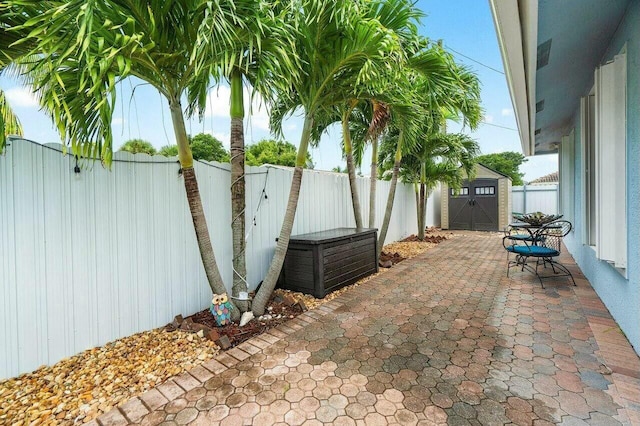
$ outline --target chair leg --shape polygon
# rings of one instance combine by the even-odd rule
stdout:
[[[551,258],[547,258],[543,260],[545,264],[549,263],[554,271],[554,275],[558,275],[562,272],[563,274],[559,276],[566,276],[570,278],[574,286],[578,286],[577,285],[574,278],[572,274],[567,267]],[[536,273],[542,285],[542,278],[551,278],[554,276],[543,276],[545,277],[539,275],[536,267]],[[544,289],[544,284],[543,287]]]
[[[536,263],[535,273],[540,282],[541,286],[543,289],[545,288],[543,283],[542,278],[539,273],[538,270],[539,265],[540,263],[540,259],[538,259],[537,258]],[[544,260],[543,263],[544,265]],[[546,266],[545,267],[546,269]]]
[[[509,271],[511,266],[509,258],[509,254],[510,254],[508,250],[507,253],[507,277],[509,277]]]

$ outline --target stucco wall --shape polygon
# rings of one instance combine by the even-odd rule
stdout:
[[[594,250],[583,243],[584,212],[583,165],[580,125],[580,115],[578,106],[574,117],[576,149],[566,154],[574,157],[575,208],[574,219],[575,229],[566,240],[567,246],[588,279],[638,353],[640,353],[640,221],[638,213],[640,209],[640,168],[637,163],[640,158],[640,34],[637,30],[640,26],[640,2],[632,2],[629,7],[601,63],[611,60],[627,43],[627,171],[627,206],[628,258],[627,279],[607,263],[596,258]],[[588,94],[588,88],[584,94]]]

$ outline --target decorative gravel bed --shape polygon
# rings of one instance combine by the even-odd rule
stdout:
[[[52,366],[46,366],[15,378],[0,381],[0,425],[78,424],[90,421],[99,415],[161,383],[170,377],[190,369],[214,357],[221,350],[213,342],[194,333],[188,333],[181,330],[169,332],[164,327],[123,338],[64,359]],[[427,232],[428,241],[418,241],[413,235],[402,241],[386,245],[383,250],[399,258],[408,259],[426,251],[442,240],[456,235],[430,228]],[[289,294],[297,301],[302,301],[310,310],[334,299],[338,296],[388,270],[381,267],[380,272],[334,292],[321,299],[317,299],[312,296],[278,289],[275,294]],[[269,326],[258,322],[253,327],[255,335],[260,333]],[[287,312],[287,316],[293,316],[294,312]]]
[[[82,423],[92,419],[134,396],[142,393],[174,375],[190,369],[215,356],[220,349],[212,342],[181,330],[170,333],[161,328],[126,337],[96,348],[90,349],[60,361],[54,365],[40,368],[30,373],[11,379],[0,381],[0,425],[68,424]]]

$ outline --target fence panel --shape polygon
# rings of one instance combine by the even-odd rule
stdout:
[[[547,184],[545,185],[534,185],[516,186],[512,187],[512,205],[513,212],[524,213],[535,212],[539,211],[548,214],[558,214],[558,184]]]
[[[177,159],[117,152],[110,172],[96,163],[74,173],[75,157],[61,155],[61,145],[43,145],[13,138],[0,162],[0,378],[10,377],[59,360],[88,348],[128,335],[164,325],[177,314],[189,315],[207,306],[210,300],[210,292],[201,262]],[[251,290],[259,284],[269,267],[284,215],[293,173],[291,169],[264,166],[247,168],[246,238],[247,280]],[[347,174],[305,170],[293,234],[298,234],[354,225]],[[232,259],[229,164],[197,162],[195,166],[203,204],[218,265],[228,290],[232,281]],[[387,243],[416,232],[415,197],[411,186],[398,184]],[[390,182],[377,181],[376,226],[381,227]],[[369,178],[358,178],[357,183],[365,226],[368,221]],[[436,198],[430,197],[427,223],[433,225],[439,211]]]

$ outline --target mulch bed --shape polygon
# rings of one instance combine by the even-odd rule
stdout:
[[[233,323],[218,327],[212,314],[208,308],[189,317],[193,322],[204,325],[216,331],[222,336],[227,336],[233,347],[255,336],[263,333],[270,329],[286,322],[294,318],[304,312],[299,304],[292,305],[287,303],[275,292],[268,304],[268,309],[265,315],[270,315],[271,319],[260,321],[257,317],[241,328],[238,323]]]
[[[404,242],[428,242],[437,244],[447,239],[445,236],[441,235],[430,235],[426,232],[424,240],[420,240],[416,235],[412,235],[400,241]]]
[[[404,260],[406,260],[406,258],[401,256],[398,252],[393,253],[381,252],[379,260],[380,263],[383,264],[388,261],[391,261],[392,264],[396,264]]]

